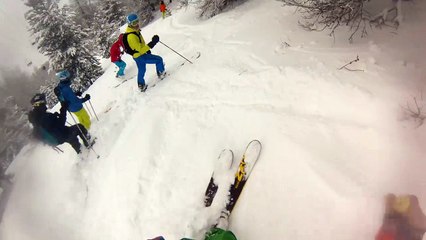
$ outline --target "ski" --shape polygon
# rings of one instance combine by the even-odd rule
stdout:
[[[226,210],[228,211],[228,214],[230,214],[234,208],[237,201],[256,163],[260,155],[262,148],[262,143],[258,140],[252,140],[247,146],[241,160],[240,161],[237,169],[235,175],[234,183],[231,186],[229,192],[229,201],[226,206]]]
[[[121,81],[121,82],[114,86],[114,88],[116,88],[120,86],[124,83],[134,78],[135,77],[137,76],[135,75],[133,76],[132,76]]]
[[[169,70],[168,72],[166,69],[166,75],[161,78],[159,78],[155,80],[151,83],[150,83],[145,91],[156,86],[157,84],[158,83],[167,78],[171,75]],[[200,58],[201,54],[201,52],[196,52],[196,54],[195,54],[191,57],[190,58],[192,61],[197,59]],[[177,67],[180,67],[184,66],[184,65],[188,62],[186,61],[184,62]],[[171,72],[173,72],[177,69],[172,70]]]
[[[260,155],[263,146],[259,140],[252,140],[247,146],[242,157],[237,166],[234,166],[234,156],[232,150],[224,149],[219,156],[214,170],[212,174],[208,185],[205,192],[204,205],[207,207],[211,206],[219,187],[224,187],[229,188],[229,194],[228,201],[226,205],[226,214],[228,215],[232,212],[239,197]],[[226,179],[225,175],[234,174],[234,179],[232,183],[220,180]]]
[[[154,80],[153,83],[148,84],[147,88],[144,92],[150,88],[155,87],[157,83],[161,81],[170,76],[170,73],[166,71],[166,75],[160,79]],[[123,80],[121,82],[114,86],[114,88],[116,88],[120,86],[126,82],[136,77],[136,75],[131,77],[130,77]],[[192,59],[190,60],[195,60],[201,57],[201,52],[196,52],[196,54],[190,58]],[[179,67],[183,66],[188,62],[183,62]]]
[[[196,52],[196,54],[192,56],[191,55],[191,60],[195,60],[199,58],[200,58],[201,54],[201,52]],[[188,62],[186,61],[184,62],[179,66],[182,66],[186,64]]]
[[[234,156],[232,150],[226,149],[224,149],[220,154],[217,161],[216,162],[214,170],[212,174],[208,185],[205,192],[204,204],[206,208],[207,207],[211,206],[211,205],[216,194],[220,183],[220,176],[224,171],[228,171],[232,168]]]

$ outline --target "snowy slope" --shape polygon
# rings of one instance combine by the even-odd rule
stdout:
[[[173,12],[173,16],[153,23],[141,30],[146,40],[157,33],[163,42],[188,57],[203,53],[194,63],[181,66],[184,60],[159,43],[152,52],[163,56],[170,76],[145,93],[137,92],[136,77],[114,89],[119,82],[114,77],[115,66],[105,61],[106,73],[88,90],[100,120],[93,119],[91,133],[99,138],[94,148],[101,158],[97,160],[94,153],[85,153],[88,160],[80,161],[69,145],[59,146],[66,152],[60,155],[44,145],[30,145],[24,150],[9,171],[15,174],[15,184],[0,227],[0,238],[5,240],[54,239],[70,240],[115,239],[125,240],[144,239],[160,235],[172,240],[185,236],[201,239],[200,234],[217,216],[218,203],[211,209],[202,209],[202,198],[217,157],[223,148],[232,149],[238,159],[251,139],[259,139],[263,144],[263,152],[230,219],[230,228],[239,239],[249,240],[268,239],[372,239],[381,221],[383,195],[389,192],[417,194],[423,206],[426,201],[423,182],[425,129],[403,116],[401,107],[418,95],[423,85],[425,48],[424,17],[420,13],[425,10],[426,4],[407,5],[406,11],[411,10],[397,34],[387,30],[373,32],[368,39],[360,39],[353,44],[346,42],[346,31],[342,30],[335,42],[324,32],[306,32],[298,27],[294,9],[282,7],[280,2],[269,0],[252,0],[228,12],[205,21],[197,20],[195,11],[190,8]],[[132,59],[126,55],[127,76],[135,76],[138,70]],[[348,67],[361,71],[337,70],[358,56],[361,60]],[[148,84],[156,79],[154,67],[149,66],[146,76]]]

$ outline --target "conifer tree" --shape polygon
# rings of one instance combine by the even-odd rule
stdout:
[[[28,138],[30,134],[31,130],[30,124],[28,122],[26,113],[22,109],[18,107],[13,97],[8,97],[4,102],[0,104],[0,142],[2,143],[0,146],[0,173],[3,173],[24,145],[28,143]]]
[[[150,0],[142,0],[144,1],[138,0],[125,0],[128,9],[127,13],[135,13],[139,16],[140,22],[140,26],[142,27],[146,25],[153,20],[153,16],[152,12],[156,10],[154,5],[151,6]],[[159,0],[158,2],[158,7],[159,5]],[[154,9],[151,7],[154,6]]]
[[[107,58],[109,57],[109,51],[110,47],[117,39],[119,31],[119,27],[125,24],[126,9],[123,3],[119,1],[115,0],[103,0],[100,4],[95,14],[96,24],[97,26],[94,31],[95,33],[95,44],[98,48],[99,53],[102,57]]]
[[[92,26],[93,21],[97,20],[96,19],[95,17],[96,5],[95,1],[85,0],[69,0],[69,5],[73,10],[75,14],[74,21],[79,25],[83,26],[83,28],[88,28]]]
[[[210,18],[222,12],[235,4],[238,4],[244,2],[244,0],[201,0],[199,5],[198,7],[200,11],[199,16],[201,17],[205,17]]]
[[[79,30],[80,26],[76,25],[72,20],[72,12],[66,7],[60,9],[57,3],[41,0],[29,0],[26,5],[32,8],[25,15],[31,27],[31,30],[35,36],[35,41],[40,52],[49,57],[49,65],[55,70],[67,69],[73,74],[73,88],[85,90],[103,73],[98,61],[89,50],[85,41],[88,37],[85,33]]]

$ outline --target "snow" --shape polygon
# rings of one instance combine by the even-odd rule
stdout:
[[[404,20],[397,32],[389,29],[375,30],[365,39],[358,39],[350,45],[347,30],[338,30],[335,40],[324,32],[306,32],[297,25],[299,15],[279,2],[271,0],[252,0],[232,10],[208,20],[197,20],[195,10],[191,7],[174,11],[171,17],[158,20],[141,30],[146,41],[158,33],[161,41],[190,59],[201,51],[201,57],[190,64],[167,48],[159,43],[152,51],[164,58],[169,76],[145,93],[138,92],[136,81],[137,68],[130,56],[123,57],[127,64],[126,75],[133,78],[114,89],[119,82],[115,77],[116,67],[107,59],[102,62],[106,73],[88,90],[100,121],[93,119],[91,133],[99,139],[93,149],[101,156],[98,160],[93,152],[84,152],[85,160],[81,160],[67,143],[60,146],[64,153],[58,153],[46,146],[31,144],[23,150],[8,171],[14,175],[14,185],[0,225],[0,240],[67,240],[118,239],[123,240],[146,239],[162,235],[168,240],[179,239],[184,236],[200,239],[203,232],[219,216],[222,198],[218,197],[211,208],[204,208],[202,203],[204,192],[221,149],[232,149],[237,160],[252,139],[261,140],[263,147],[262,153],[230,218],[230,228],[239,239],[250,240],[267,239],[337,239],[341,240],[372,239],[381,223],[383,211],[383,196],[388,193],[418,195],[422,207],[426,201],[424,174],[426,163],[424,159],[425,127],[404,114],[403,107],[411,103],[415,95],[424,106],[421,96],[425,74],[423,58],[426,54],[424,25],[426,4],[422,2],[404,6]],[[156,80],[155,67],[149,65],[146,76],[148,84]],[[357,58],[361,60],[347,66],[355,72],[339,68]]]
[[[47,61],[46,57],[37,51],[36,47],[32,43],[34,42],[33,37],[28,30],[29,28],[24,16],[25,12],[30,9],[24,5],[24,1],[8,0],[2,0],[0,3],[0,32],[4,33],[0,41],[0,50],[2,53],[2,58],[0,58],[0,67],[11,70],[17,68],[31,74],[34,69],[40,67],[43,63]],[[2,81],[0,72],[0,85]]]

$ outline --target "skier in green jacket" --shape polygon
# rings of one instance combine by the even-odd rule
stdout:
[[[214,228],[207,232],[205,236],[205,240],[237,240],[237,239],[234,234],[230,231],[225,230],[220,228]],[[184,238],[183,240],[188,240]]]
[[[237,239],[234,234],[230,231],[225,230],[220,228],[214,228],[207,232],[204,239],[205,240],[237,240]],[[160,236],[153,239],[149,239],[152,240],[166,240],[161,236]],[[183,240],[193,240],[195,239],[185,238],[180,239]]]

